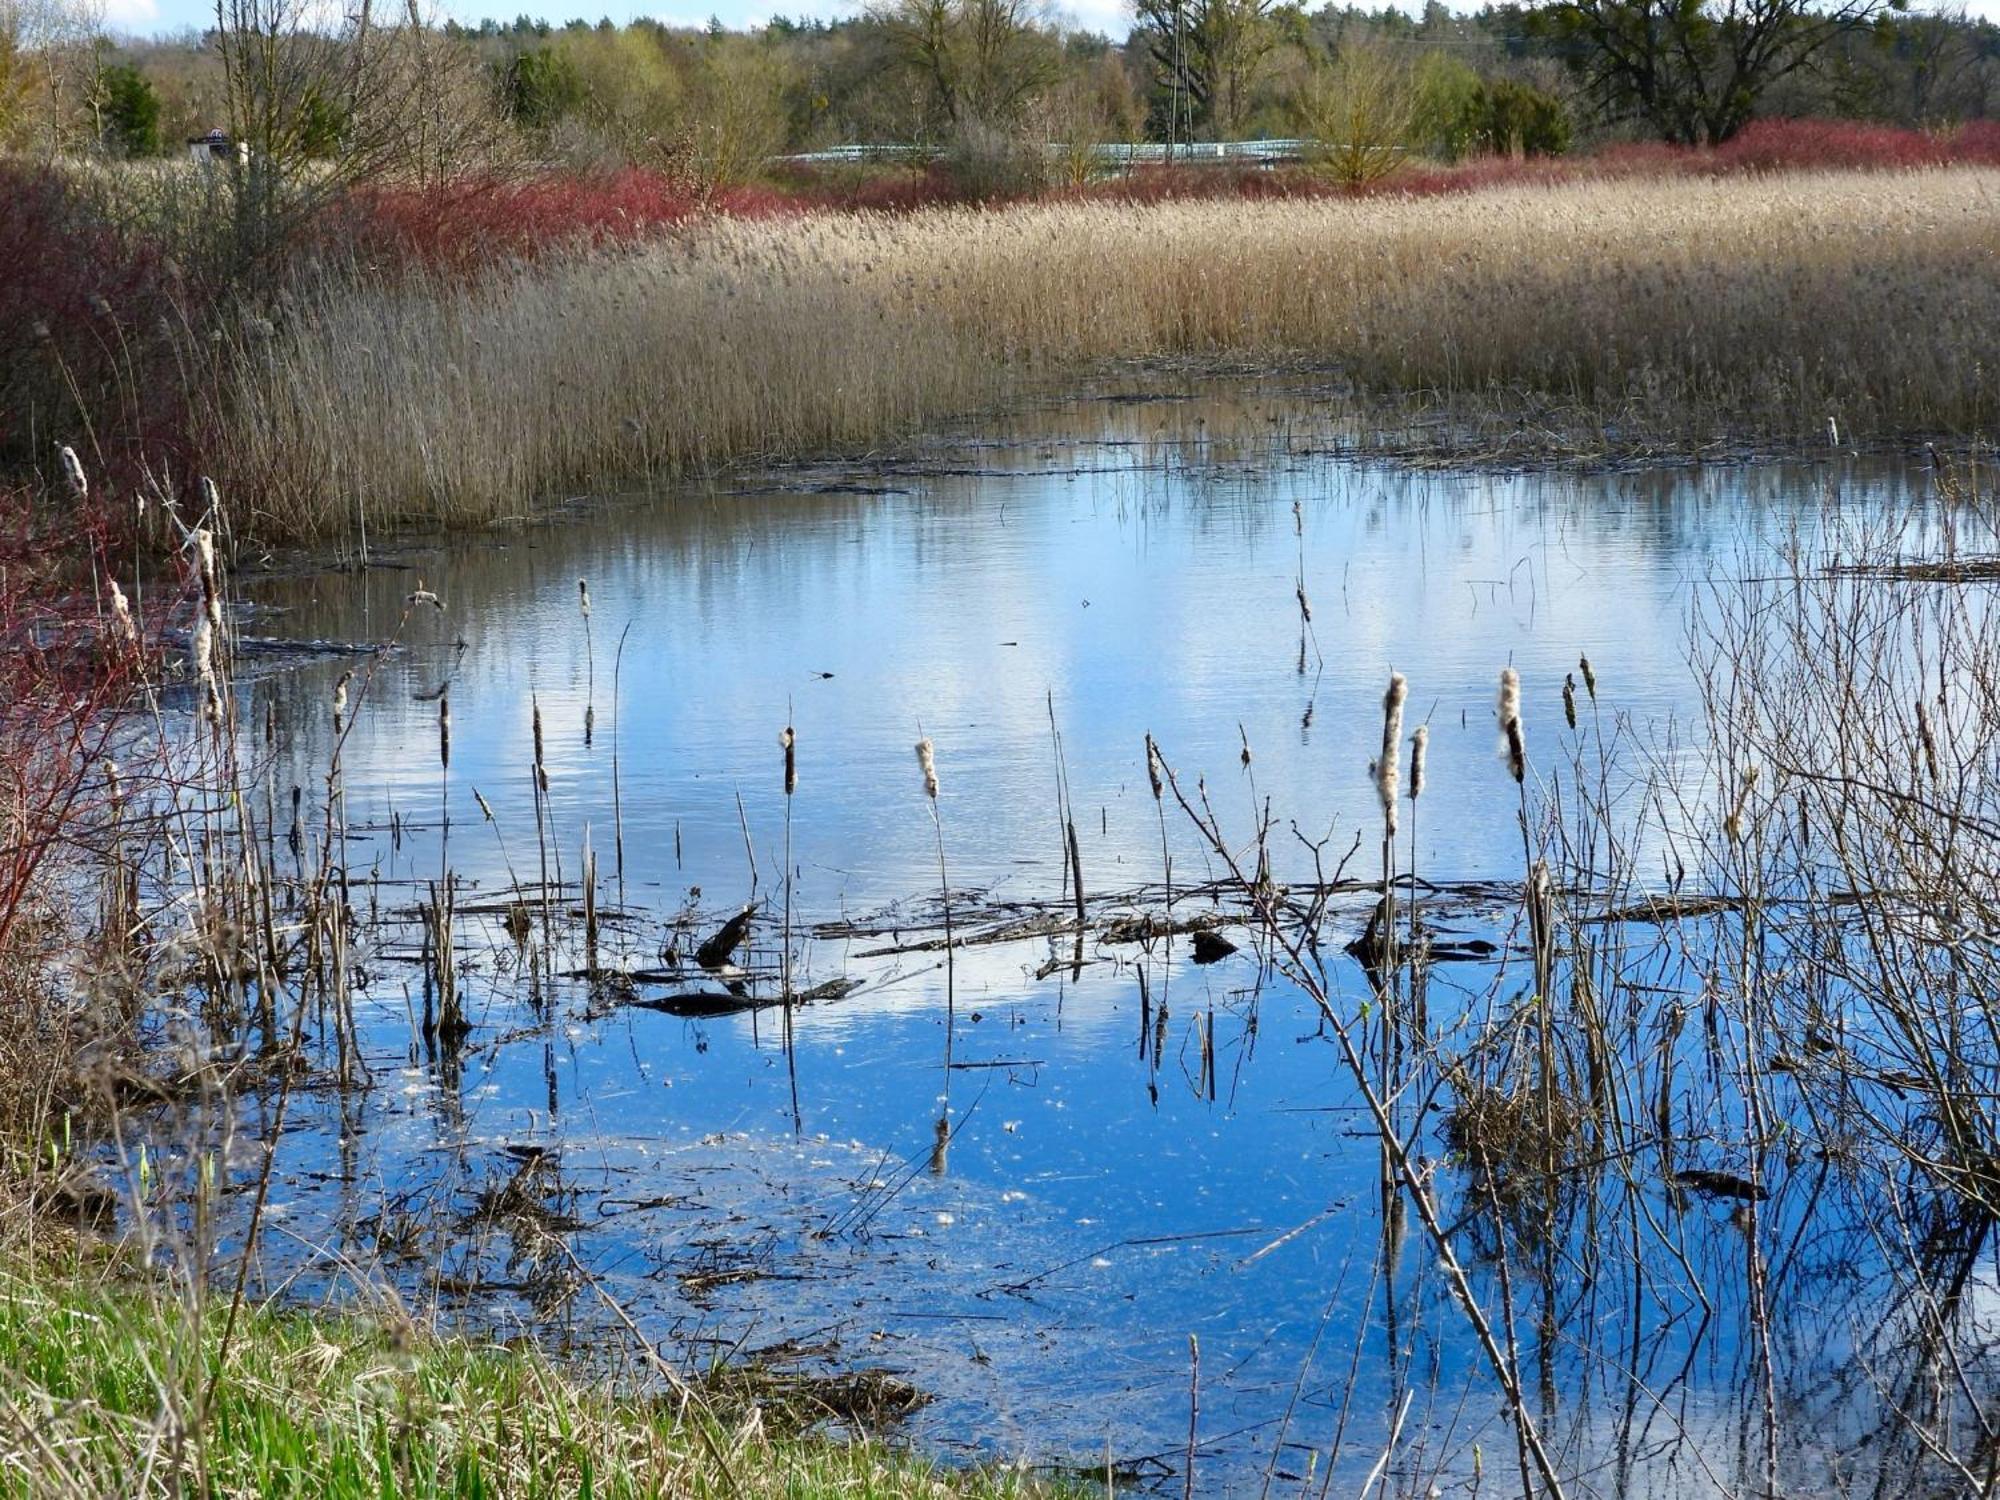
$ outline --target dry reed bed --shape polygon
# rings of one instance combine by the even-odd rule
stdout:
[[[340,283],[296,304],[276,335],[247,342],[229,409],[239,491],[263,496],[258,531],[332,537],[366,522],[479,523],[567,487],[874,442],[1111,359],[1210,354],[1329,361],[1375,392],[1573,406],[1579,417],[1685,437],[1823,435],[1832,416],[1846,435],[1975,429],[2000,418],[2000,397],[1985,367],[2000,318],[2000,171],[1953,169],[1913,173],[1597,183],[1416,200],[1112,206],[1098,203],[706,224],[644,250],[497,270],[474,282]]]

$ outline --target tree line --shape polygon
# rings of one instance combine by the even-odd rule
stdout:
[[[775,21],[754,30],[671,27],[651,20],[433,24],[416,6],[371,22],[366,8],[329,33],[309,0],[219,0],[214,24],[199,33],[148,40],[110,36],[91,0],[0,0],[0,148],[58,156],[142,157],[185,150],[185,140],[215,126],[285,160],[442,176],[500,158],[584,167],[626,163],[670,167],[721,182],[754,177],[781,155],[858,142],[921,146],[995,173],[1028,156],[1041,171],[1048,144],[1309,137],[1354,155],[1346,170],[1365,175],[1367,154],[1411,150],[1445,160],[1480,152],[1560,152],[1579,139],[1649,136],[1682,144],[1720,143],[1758,114],[1846,116],[1935,128],[2000,110],[2000,28],[1961,11],[1906,12],[1900,0],[1560,0],[1452,12],[1433,0],[1421,14],[1272,0],[1138,0],[1123,40],[1063,25],[1028,0],[878,0],[852,20]]]

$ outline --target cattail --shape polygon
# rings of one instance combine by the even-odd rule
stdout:
[[[1566,673],[1563,690],[1564,711],[1568,727],[1573,731],[1577,728],[1577,717],[1574,674]]]
[[[937,799],[939,787],[935,764],[933,742],[926,737],[919,740],[915,747],[915,752],[924,780],[926,794],[934,803]]]
[[[440,697],[439,718],[439,743],[441,768],[448,771],[449,765],[451,738],[451,716],[448,692]]]
[[[210,516],[219,517],[221,512],[221,502],[219,490],[212,478],[204,476],[198,481],[205,510]]]
[[[1510,774],[1517,784],[1524,783],[1526,764],[1524,735],[1520,717],[1520,689],[1518,672],[1510,666],[1502,670],[1498,709]]]
[[[1741,840],[1744,826],[1743,819],[1750,796],[1759,779],[1759,768],[1752,764],[1744,767],[1735,804],[1725,820],[1724,827],[1727,838],[1733,843]]]
[[[1310,624],[1312,619],[1309,602],[1302,582],[1295,585],[1295,592],[1301,612],[1303,623]]]
[[[68,489],[73,498],[80,502],[87,499],[89,490],[88,479],[80,460],[73,448],[63,444],[59,449],[60,462]]]
[[[779,738],[784,758],[784,792],[787,797],[791,797],[795,792],[797,782],[795,748],[795,735],[792,727],[788,725],[784,729]]]
[[[578,583],[581,617],[588,622],[591,616],[591,599],[587,580],[579,578]]]
[[[138,644],[137,630],[128,601],[117,581],[113,579],[108,581],[114,630],[119,640],[128,647],[136,648]]]
[[[477,788],[473,788],[473,794],[475,801],[485,820],[491,823],[496,821],[494,813],[490,805]]]
[[[333,727],[336,738],[342,733],[348,703],[349,687],[353,674],[351,670],[342,673],[335,685],[333,697]]]
[[[1579,664],[1590,700],[1595,703],[1597,695],[1597,682],[1595,674],[1587,655],[1581,655]]]
[[[1162,761],[1156,743],[1151,735],[1147,732],[1145,739],[1147,770],[1151,791],[1157,803],[1161,800],[1164,786]]]
[[[208,527],[197,527],[191,532],[190,543],[194,552],[198,580],[202,591],[204,612],[210,624],[219,631],[223,623],[221,597],[216,568],[213,532]]]
[[[190,669],[196,680],[205,687],[213,678],[213,630],[205,615],[196,619],[190,641]]]
[[[214,667],[214,642],[213,629],[207,616],[197,617],[191,637],[190,656],[192,669],[202,691],[204,716],[211,722],[219,722],[222,716],[220,695]]]
[[[1425,781],[1428,735],[1428,724],[1419,725],[1412,738],[1411,745],[1411,760],[1409,784],[1409,798],[1413,803],[1420,797]]]
[[[544,742],[541,710],[537,699],[532,706],[532,732],[534,765],[539,776],[543,772],[544,762]]]
[[[1252,763],[1252,753],[1247,738],[1247,733],[1239,722],[1239,735],[1241,742],[1240,762],[1243,769],[1247,771]]]
[[[1931,782],[1935,785],[1940,781],[1938,752],[1923,700],[1920,696],[1915,703],[1918,736]]]
[[[1397,802],[1400,780],[1399,756],[1407,683],[1404,674],[1392,673],[1384,700],[1383,747],[1376,763],[1376,784],[1385,822],[1385,836],[1393,837],[1397,829]]]

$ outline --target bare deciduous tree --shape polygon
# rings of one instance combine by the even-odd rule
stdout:
[[[1638,118],[1666,141],[1688,145],[1721,143],[1752,119],[1761,96],[1777,82],[1808,67],[1833,41],[1891,12],[1907,9],[1907,0],[1629,0],[1558,0],[1535,13],[1538,26],[1566,47],[1591,96],[1607,119]]]

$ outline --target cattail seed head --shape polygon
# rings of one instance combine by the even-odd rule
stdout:
[[[1584,678],[1587,693],[1591,701],[1595,703],[1597,695],[1597,680],[1593,669],[1587,655],[1580,656],[1579,666]]]
[[[1162,762],[1157,745],[1150,733],[1146,733],[1145,740],[1148,777],[1152,793],[1157,803],[1162,798],[1164,782]]]
[[[349,687],[353,674],[351,670],[342,673],[335,685],[333,697],[333,726],[336,737],[342,732],[348,703]]]
[[[933,742],[926,737],[919,740],[915,747],[915,753],[923,776],[926,795],[934,802],[938,795],[939,786],[935,763]]]
[[[1567,725],[1573,732],[1577,727],[1577,717],[1574,674],[1566,674],[1563,689],[1563,702]]]
[[[138,644],[137,629],[128,601],[116,580],[107,580],[111,601],[113,631],[120,643],[128,647],[136,648]]]
[[[784,758],[784,792],[788,798],[795,793],[797,781],[794,729],[789,725],[784,728],[779,738]]]
[[[1510,666],[1501,672],[1498,710],[1510,774],[1517,784],[1524,783],[1526,766],[1524,734],[1520,717],[1520,689],[1518,672]]]
[[[1424,787],[1426,773],[1427,751],[1429,733],[1427,723],[1418,726],[1411,740],[1411,762],[1409,784],[1409,798],[1413,803],[1419,798]]]
[[[1759,779],[1759,767],[1753,763],[1744,767],[1741,774],[1736,800],[1724,823],[1725,836],[1733,843],[1740,841],[1744,831],[1744,816],[1747,810],[1750,797]]]
[[[1400,768],[1399,763],[1404,709],[1407,691],[1405,674],[1393,673],[1385,693],[1382,749],[1376,763],[1376,784],[1384,819],[1386,836],[1393,837],[1397,829],[1397,800],[1400,784]]]
[[[202,594],[204,612],[212,627],[219,630],[223,623],[221,593],[216,563],[213,531],[204,526],[198,526],[190,533],[190,545],[193,551],[197,578]]]
[[[1252,763],[1252,753],[1247,738],[1247,733],[1239,722],[1239,735],[1241,742],[1240,762],[1243,769],[1247,771]]]
[[[579,578],[578,583],[581,617],[588,622],[591,616],[591,599],[587,580]]]
[[[448,691],[439,698],[439,743],[441,768],[447,770],[449,766],[451,739],[451,715]]]
[[[87,500],[89,488],[87,476],[79,458],[73,448],[63,444],[59,449],[59,457],[66,485],[72,497],[79,501]]]
[[[473,788],[473,794],[476,804],[485,820],[490,823],[495,822],[495,816],[490,805],[477,788]]]
[[[532,705],[532,732],[534,765],[539,775],[544,770],[544,745],[542,717],[538,699]],[[541,780],[547,781],[544,775]]]
[[[214,662],[214,632],[206,614],[197,618],[191,635],[190,650],[191,667],[201,690],[203,715],[210,723],[221,723],[222,706]]]

